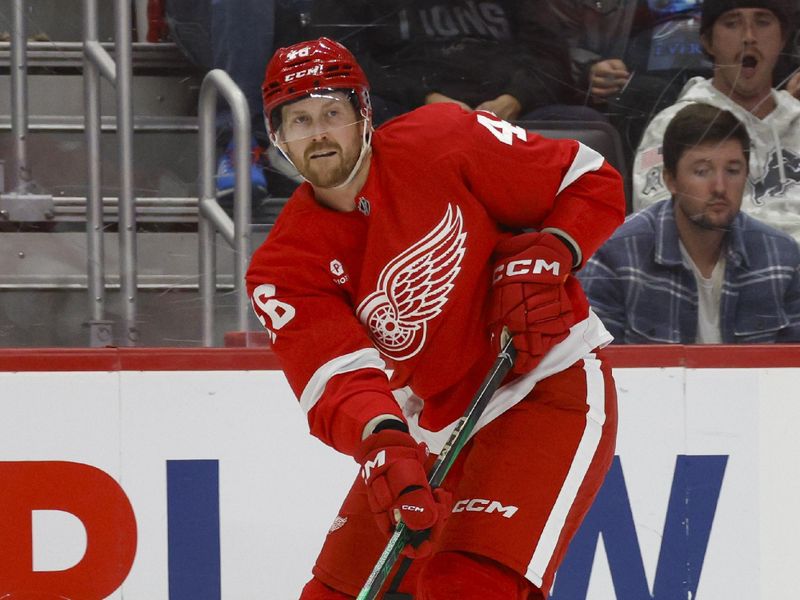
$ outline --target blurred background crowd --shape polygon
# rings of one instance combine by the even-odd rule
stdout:
[[[543,135],[574,137],[602,152],[625,177],[629,219],[581,274],[594,308],[621,343],[716,343],[800,341],[800,287],[797,243],[800,227],[800,0],[137,0],[132,3],[134,139],[134,194],[146,200],[137,228],[152,241],[139,245],[140,285],[153,293],[143,304],[145,344],[192,345],[199,342],[189,323],[172,331],[161,322],[183,320],[198,300],[186,293],[192,270],[180,261],[194,250],[196,223],[177,199],[197,197],[197,99],[200,81],[210,69],[224,69],[243,91],[252,115],[249,168],[255,230],[265,235],[300,178],[271,146],[264,128],[260,88],[267,62],[275,48],[325,35],[352,49],[370,80],[375,126],[429,102],[453,102],[468,110],[482,109]],[[69,238],[86,226],[72,206],[85,196],[85,153],[82,149],[82,2],[78,0],[26,0],[27,18],[31,189],[56,198],[57,214],[46,222],[0,219],[0,288],[0,345],[84,345],[80,324],[62,326],[54,314],[82,314],[82,301],[67,292],[83,289],[79,237]],[[219,203],[231,214],[234,183],[233,123],[229,107],[219,101],[216,120],[215,187]],[[0,193],[16,188],[10,98],[0,96]],[[0,82],[10,78],[13,0],[0,0]],[[98,19],[101,43],[113,44],[112,2],[101,2]],[[104,153],[104,195],[115,195],[114,152]],[[104,119],[114,112],[106,90]],[[33,242],[22,233],[48,235]]]

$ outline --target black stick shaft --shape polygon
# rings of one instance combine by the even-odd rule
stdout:
[[[516,353],[509,336],[505,342],[495,362],[461,418],[453,430],[448,440],[443,447],[429,473],[429,482],[432,488],[440,485],[477,424],[489,401],[514,363]],[[381,589],[401,552],[409,540],[410,534],[404,522],[399,522],[381,555],[372,570],[356,600],[374,600]]]

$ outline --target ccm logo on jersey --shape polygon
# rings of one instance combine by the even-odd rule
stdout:
[[[498,265],[495,269],[493,282],[496,283],[504,277],[510,277],[529,274],[539,274],[545,271],[549,271],[555,277],[559,277],[560,266],[557,261],[549,262],[543,259],[536,259],[535,263],[532,259],[521,259]]]
[[[366,462],[363,467],[361,473],[365,483],[368,483],[372,470],[384,466],[386,461],[385,450],[381,450],[376,456],[374,460]]]
[[[483,499],[466,499],[455,502],[452,513],[469,512],[479,512],[492,513],[496,512],[501,513],[504,518],[512,518],[519,508],[515,506],[503,506],[499,501]]]
[[[321,75],[323,71],[322,65],[317,65],[306,69],[300,70],[294,73],[287,74],[284,79],[285,83],[294,80],[299,79],[306,76],[315,75]]]

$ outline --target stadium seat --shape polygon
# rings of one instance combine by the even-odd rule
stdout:
[[[625,190],[627,213],[631,213],[630,174],[628,170],[621,140],[619,133],[611,124],[600,121],[556,121],[538,120],[536,121],[518,121],[517,124],[528,130],[549,138],[560,139],[575,139],[603,155],[609,163],[613,166],[623,175]]]

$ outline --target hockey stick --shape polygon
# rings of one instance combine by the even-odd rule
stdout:
[[[463,447],[466,443],[494,393],[512,366],[516,357],[516,353],[510,336],[504,331],[503,346],[494,363],[469,405],[465,413],[460,419],[440,452],[429,473],[428,478],[431,488],[439,487]],[[411,532],[401,520],[395,528],[394,532],[372,570],[356,600],[374,600],[385,582],[401,551],[410,540]]]

